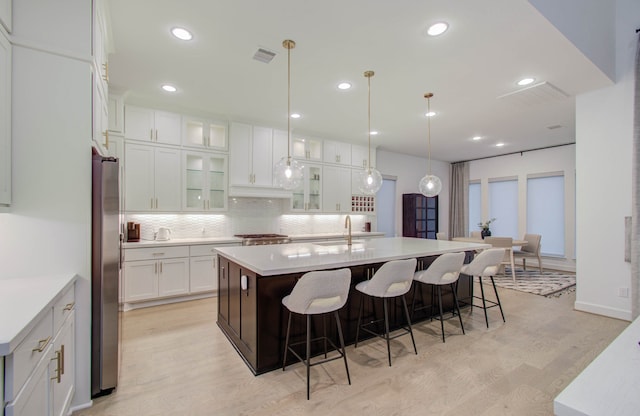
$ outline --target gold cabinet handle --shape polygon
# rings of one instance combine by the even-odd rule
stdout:
[[[153,129],[150,129],[150,141],[153,141]]]
[[[108,130],[105,130],[102,134],[105,138],[105,146],[108,150],[109,148],[109,134]]]
[[[41,340],[38,341],[38,347],[32,349],[32,352],[43,352],[49,343],[50,339],[51,341],[51,336],[49,336],[45,339]]]
[[[61,345],[60,354],[61,359],[60,360],[61,364],[60,366],[61,370],[61,374],[64,374],[65,372],[65,354],[64,349],[65,351],[64,345],[65,344]]]
[[[56,367],[55,372],[56,370],[56,376],[52,377],[51,376],[51,380],[56,380],[57,383],[61,383],[61,377],[62,373],[61,368],[61,357],[62,355],[60,351],[55,351],[56,357],[51,359],[51,361],[56,361]]]
[[[158,139],[158,131],[156,128],[155,133],[155,140],[157,143]]]
[[[71,303],[66,304],[64,308],[63,307],[63,311],[68,311],[72,310],[75,304],[75,302],[71,302]]]
[[[164,272],[162,270],[162,264],[164,263],[160,262],[159,267],[160,265],[160,273]]]
[[[104,71],[103,77],[102,77],[104,81],[108,83],[109,82],[108,67],[108,62],[106,62],[102,64]]]

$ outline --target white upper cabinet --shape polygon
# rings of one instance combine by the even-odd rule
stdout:
[[[181,145],[181,116],[178,114],[127,105],[125,107],[125,138],[130,139],[177,145]]]
[[[324,140],[323,147],[323,161],[326,163],[333,163],[345,165],[351,165],[351,145],[347,143],[338,142],[334,141]]]
[[[0,30],[0,205],[11,205],[11,105],[11,70],[12,66],[11,57],[11,46]]]
[[[227,206],[227,156],[223,154],[213,153],[183,151],[183,210],[188,211],[216,211],[225,210]]]
[[[351,169],[337,166],[326,166],[322,167],[324,175],[322,185],[322,199],[323,203],[322,208],[323,212],[332,213],[347,213],[351,212]]]
[[[120,96],[109,91],[108,104],[108,129],[109,131],[120,135],[124,134],[124,105],[123,98]]]
[[[304,174],[303,181],[299,187],[293,190],[291,201],[291,210],[294,211],[319,212],[322,210],[322,187],[323,169],[322,165],[312,164],[305,164],[303,170]]]
[[[249,125],[235,122],[231,124],[229,145],[230,161],[229,181],[231,186],[269,187],[273,187],[272,173],[273,167],[273,129]]]
[[[10,34],[12,30],[12,0],[0,0],[0,24],[7,30]]]
[[[318,139],[298,137],[294,137],[292,140],[292,157],[299,159],[317,161],[322,161],[323,157],[322,148],[322,141]]]
[[[351,145],[351,165],[355,167],[360,167],[364,168],[368,167],[369,148],[367,146]],[[371,166],[375,168],[375,148],[371,148]]]
[[[227,122],[209,120],[187,116],[183,116],[183,123],[182,142],[183,146],[187,146],[225,150],[227,149]]]

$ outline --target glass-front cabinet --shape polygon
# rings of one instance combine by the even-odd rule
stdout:
[[[292,140],[292,156],[297,159],[305,160],[309,160],[322,161],[323,157],[323,152],[322,141],[318,139],[297,137],[293,137]]]
[[[293,190],[291,201],[291,211],[319,212],[322,208],[322,199],[321,195],[322,185],[322,178],[323,174],[322,170],[322,166],[318,165],[304,163],[304,177],[303,182],[298,188]]]
[[[226,123],[222,122],[183,116],[183,132],[182,137],[184,146],[192,146],[223,150],[227,149],[227,127]]]
[[[187,152],[183,152],[183,165],[184,169],[183,182],[183,210],[190,211],[222,211],[227,209],[227,156],[223,154],[213,153]]]

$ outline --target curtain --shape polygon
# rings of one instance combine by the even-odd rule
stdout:
[[[632,302],[631,307],[632,319],[637,318],[640,314],[640,202],[639,198],[640,190],[640,183],[638,176],[640,173],[640,75],[640,40],[639,38],[636,54],[635,81],[634,112],[633,153],[632,170],[633,168],[632,189],[632,210],[631,251],[631,288]]]
[[[468,201],[469,171],[469,162],[453,163],[450,168],[450,193],[449,216],[449,238],[460,237],[466,236],[468,225],[468,214],[469,210]]]

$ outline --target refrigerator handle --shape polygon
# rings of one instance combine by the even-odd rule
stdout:
[[[121,270],[123,265],[123,260],[124,251],[123,247],[124,237],[124,233],[121,232],[119,235],[120,244],[119,245],[119,263],[118,267],[120,271]]]

